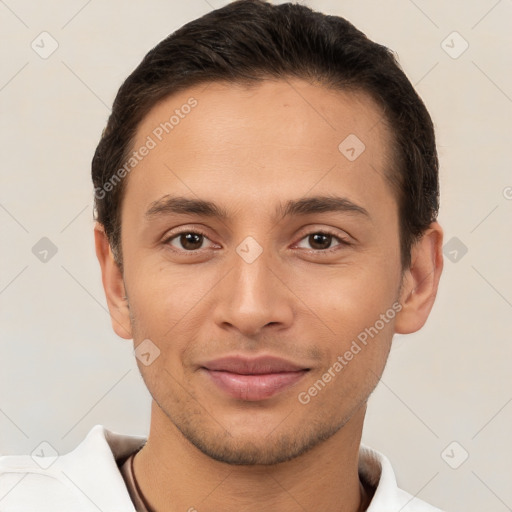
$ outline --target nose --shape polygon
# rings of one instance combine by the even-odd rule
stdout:
[[[273,329],[283,329],[292,325],[294,314],[293,299],[294,297],[277,265],[272,263],[272,259],[266,249],[253,261],[245,259],[234,251],[229,263],[231,270],[215,289],[214,316],[216,325],[224,329],[235,329],[245,336],[252,337],[262,334],[264,330]]]

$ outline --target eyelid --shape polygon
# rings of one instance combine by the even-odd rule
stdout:
[[[320,254],[328,254],[339,249],[340,246],[348,246],[353,244],[349,239],[349,235],[344,236],[344,235],[330,228],[322,227],[317,228],[310,228],[305,232],[303,232],[297,242],[294,243],[294,247],[295,246],[307,237],[313,234],[322,234],[329,235],[336,239],[339,243],[335,246],[328,249],[320,250],[322,249],[306,249],[302,248],[300,249],[309,253]]]
[[[192,233],[201,235],[215,245],[203,229],[196,227],[191,228],[175,228],[179,230],[177,231],[173,230],[169,232],[167,232],[163,239],[162,243],[170,246],[174,250],[178,252],[192,254],[196,254],[196,253],[204,250],[205,249],[187,250],[181,249],[173,247],[170,243],[172,240],[180,236],[180,235]]]
[[[322,234],[329,235],[336,239],[339,243],[335,246],[328,249],[308,249],[300,248],[301,250],[309,253],[322,254],[329,253],[337,250],[341,246],[348,246],[353,243],[348,239],[349,235],[344,236],[333,229],[325,227],[320,227],[316,228],[308,228],[307,230],[303,230],[298,240],[291,246],[294,247],[305,238],[314,234]],[[192,233],[201,235],[218,247],[220,246],[214,243],[203,229],[197,227],[185,228],[175,228],[179,231],[172,231],[167,233],[163,240],[163,243],[170,246],[174,250],[181,253],[194,254],[206,250],[204,249],[186,250],[173,247],[170,242],[181,235]]]

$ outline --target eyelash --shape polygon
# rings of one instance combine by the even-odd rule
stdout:
[[[335,241],[340,242],[333,247],[324,250],[318,249],[301,249],[307,251],[309,254],[314,253],[312,254],[328,255],[338,250],[344,246],[346,247],[351,245],[348,239],[343,237],[328,229],[323,229],[319,230],[313,230],[307,233],[300,238],[299,242],[312,235],[315,234],[330,235]]]
[[[347,239],[342,237],[328,229],[323,229],[321,230],[312,230],[300,238],[299,242],[314,234],[319,234],[333,236],[331,237],[340,243],[334,247],[323,250],[317,249],[301,249],[306,251],[310,254],[313,253],[322,255],[329,254],[335,251],[339,250],[340,246],[350,246],[351,244]],[[163,243],[171,247],[174,251],[182,253],[182,254],[195,255],[203,249],[198,249],[190,251],[177,249],[171,246],[170,246],[170,242],[181,235],[186,234],[195,234],[200,235],[209,240],[207,234],[198,229],[192,230],[188,229],[173,233],[173,234],[165,239]]]

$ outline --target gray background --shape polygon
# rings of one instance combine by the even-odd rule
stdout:
[[[136,366],[131,342],[118,339],[112,331],[93,247],[90,161],[119,84],[152,46],[184,23],[228,2],[210,0],[129,2],[118,0],[56,0],[52,2],[0,1],[0,158],[0,454],[30,453],[44,440],[62,454],[72,449],[97,422],[122,433],[148,434],[150,400]],[[427,325],[415,335],[397,336],[383,379],[370,401],[363,442],[385,453],[392,461],[400,485],[411,493],[448,511],[512,511],[512,394],[511,377],[512,261],[511,224],[512,210],[511,133],[512,101],[511,0],[447,1],[394,0],[389,2],[313,0],[302,2],[324,12],[343,15],[374,40],[395,50],[405,71],[427,104],[436,125],[441,163],[442,206],[439,219],[445,230],[445,269],[436,303]],[[57,249],[56,255],[40,253],[48,244],[46,236]],[[46,58],[53,39],[59,44],[55,52]]]

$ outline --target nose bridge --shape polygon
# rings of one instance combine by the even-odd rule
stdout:
[[[236,248],[229,260],[231,271],[223,281],[216,304],[216,317],[217,323],[230,324],[246,334],[253,334],[268,324],[276,324],[287,325],[292,319],[292,307],[289,294],[284,286],[276,276],[276,271],[272,256],[269,248],[265,248],[252,237],[247,237]]]
[[[250,243],[241,244],[237,249],[237,255],[233,258],[234,270],[236,281],[235,285],[238,289],[239,301],[241,305],[249,306],[267,298],[266,296],[273,287],[275,278],[270,267],[271,263],[271,259],[268,251],[259,250]],[[267,300],[264,301],[268,304]]]

